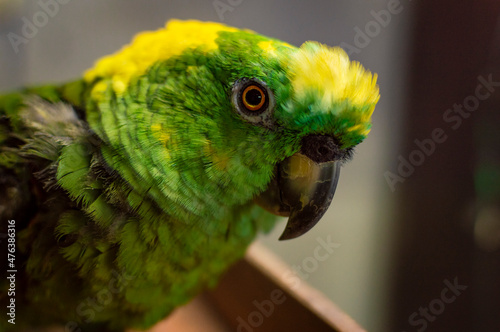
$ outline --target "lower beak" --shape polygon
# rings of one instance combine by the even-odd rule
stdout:
[[[339,177],[341,163],[337,161],[315,162],[307,156],[299,152],[279,163],[275,176],[265,191],[255,199],[256,203],[270,212],[276,215],[289,217],[286,227],[279,240],[292,239],[301,236],[311,229],[322,217],[327,210],[333,198]]]

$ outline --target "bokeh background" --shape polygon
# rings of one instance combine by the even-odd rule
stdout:
[[[357,148],[354,160],[344,167],[333,203],[322,221],[311,231],[299,239],[283,242],[277,240],[284,225],[259,240],[279,255],[308,282],[319,289],[369,331],[500,331],[500,115],[500,75],[500,29],[497,23],[500,3],[490,0],[420,1],[402,0],[275,1],[253,0],[171,0],[167,1],[97,0],[0,0],[0,92],[44,82],[60,82],[77,77],[97,59],[118,49],[140,31],[158,29],[170,18],[209,20],[249,29],[298,45],[307,40],[343,46],[352,58],[378,74],[381,98],[373,117],[372,134]],[[336,247],[324,260],[317,260],[314,249],[329,241]]]

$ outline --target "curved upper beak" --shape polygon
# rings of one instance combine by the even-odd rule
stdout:
[[[255,199],[256,203],[270,212],[277,215],[289,217],[286,227],[279,240],[291,239],[301,236],[311,229],[322,217],[327,210],[333,198],[339,177],[341,163],[335,159],[328,161],[315,161],[302,151],[295,154],[278,164],[275,176],[266,190]]]

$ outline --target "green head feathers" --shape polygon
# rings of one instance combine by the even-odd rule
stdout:
[[[281,41],[265,37],[248,30],[241,30],[214,23],[204,23],[196,21],[170,21],[165,29],[139,34],[132,43],[115,54],[103,58],[85,74],[85,80],[91,87],[90,98],[92,106],[86,115],[91,127],[115,149],[104,153],[107,162],[129,164],[134,168],[124,175],[129,181],[139,183],[144,179],[158,183],[156,198],[161,201],[162,193],[185,206],[197,206],[189,212],[200,213],[209,197],[199,193],[221,193],[221,199],[242,203],[264,188],[272,176],[275,165],[300,149],[301,139],[307,135],[316,134],[333,136],[342,149],[351,148],[365,138],[370,128],[370,118],[379,97],[376,77],[364,70],[360,64],[350,61],[343,50],[307,41],[299,49]],[[250,107],[241,104],[245,97],[249,99]],[[200,199],[199,204],[190,204],[189,199]]]

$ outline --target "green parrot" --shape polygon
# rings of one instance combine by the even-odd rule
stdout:
[[[13,331],[28,327],[63,325],[67,331],[147,329],[204,289],[214,286],[222,273],[244,254],[245,250],[259,232],[267,232],[274,226],[276,215],[289,217],[281,239],[292,239],[305,233],[319,221],[331,202],[339,176],[340,166],[351,157],[353,148],[365,138],[371,127],[371,116],[380,95],[375,77],[356,62],[350,62],[344,50],[306,41],[300,48],[247,30],[241,30],[216,23],[172,20],[162,29],[137,35],[132,42],[114,54],[102,58],[79,79],[65,84],[35,87],[0,96],[0,225],[2,253],[10,253],[1,283],[0,302],[5,313],[0,323],[1,331]]]

